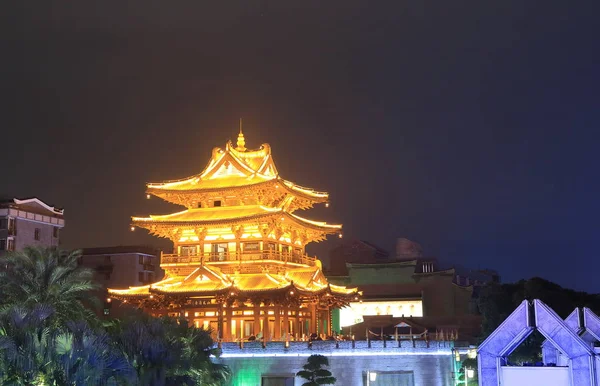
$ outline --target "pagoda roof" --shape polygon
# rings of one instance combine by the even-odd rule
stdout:
[[[259,219],[267,219],[271,217],[275,219],[284,220],[288,219],[296,223],[301,226],[312,228],[321,231],[332,232],[339,231],[342,225],[310,220],[288,212],[281,208],[271,208],[259,205],[245,205],[247,206],[198,208],[190,209],[171,214],[163,215],[150,215],[150,217],[132,217],[132,220],[135,225],[142,226],[152,224],[177,225],[222,225],[236,223],[236,224]]]
[[[216,267],[208,265],[202,265],[187,276],[171,276],[154,284],[130,288],[121,290],[117,289],[109,289],[109,294],[117,297],[128,298],[141,298],[156,294],[183,294],[192,295],[197,294],[242,293],[246,294],[280,290],[295,289],[301,294],[312,294],[328,292],[334,295],[359,295],[358,288],[348,288],[341,286],[329,285],[320,268],[316,267],[289,268],[283,273],[266,272],[256,273],[239,273],[227,275]]]
[[[251,186],[271,181],[277,181],[292,192],[319,200],[327,200],[329,193],[316,191],[312,189],[299,186],[289,181],[280,178],[271,153],[271,148],[268,144],[264,144],[257,150],[248,150],[239,147],[239,138],[238,147],[234,147],[231,141],[227,142],[224,149],[218,147],[213,149],[211,158],[208,164],[201,173],[184,179],[153,183],[147,183],[147,192],[160,196],[162,192],[194,193],[206,191],[215,191]]]

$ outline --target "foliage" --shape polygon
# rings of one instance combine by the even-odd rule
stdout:
[[[329,370],[323,369],[324,366],[329,366],[328,358],[322,355],[315,354],[308,357],[307,362],[303,367],[304,370],[299,371],[296,375],[308,381],[301,386],[313,386],[335,384],[336,379]]]
[[[60,327],[70,320],[79,320],[83,319],[89,322],[95,321],[95,315],[90,309],[85,307],[84,302],[90,299],[89,293],[98,287],[92,283],[93,273],[90,269],[83,268],[78,265],[78,260],[81,255],[80,251],[69,253],[54,248],[26,247],[23,251],[10,253],[2,259],[7,268],[0,273],[0,290],[3,295],[0,300],[3,310],[16,306],[28,308],[41,304],[51,307],[54,311],[50,319],[46,321]]]
[[[95,314],[85,307],[84,301],[95,287],[91,282],[92,272],[78,266],[79,253],[66,253],[53,248],[27,248],[22,252],[12,253],[1,259],[4,271],[0,273],[0,289],[3,294],[0,305],[0,384],[5,385],[172,385],[198,385],[217,386],[225,384],[231,375],[228,368],[211,360],[211,356],[219,356],[208,331],[191,327],[185,319],[155,318],[142,313],[123,320],[112,320],[102,326]]]
[[[506,284],[491,283],[482,289],[478,301],[478,307],[483,319],[481,341],[488,337],[514,310],[523,300],[540,299],[555,311],[561,318],[565,318],[577,307],[587,307],[596,313],[600,313],[600,296],[563,288],[556,284],[540,278],[533,278],[528,280],[522,280],[516,283]],[[541,360],[541,344],[544,339],[541,334],[534,332],[510,355],[509,361],[519,364],[526,362],[534,363]]]
[[[210,356],[219,353],[212,349],[213,343],[209,331],[189,326],[188,322],[184,319],[162,318],[155,318],[142,314],[122,321],[116,321],[109,329],[113,335],[116,343],[125,354],[135,370],[140,384],[149,385],[217,385],[227,380],[230,374],[228,368],[211,362]]]

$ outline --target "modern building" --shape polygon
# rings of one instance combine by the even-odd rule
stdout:
[[[132,229],[145,228],[152,234],[170,239],[174,245],[173,253],[161,255],[161,267],[166,271],[164,280],[124,289],[109,289],[109,296],[119,302],[138,305],[154,315],[184,315],[197,326],[211,327],[222,341],[230,341],[261,338],[268,340],[300,340],[314,334],[326,336],[332,334],[331,311],[359,298],[360,294],[357,289],[329,283],[323,274],[320,260],[306,255],[305,245],[323,240],[329,235],[340,234],[342,226],[306,219],[295,212],[328,202],[328,194],[298,185],[279,176],[269,144],[264,144],[257,150],[247,150],[241,129],[235,147],[230,141],[222,148],[215,148],[204,171],[187,179],[147,184],[147,193],[186,208],[171,214],[133,217]]]
[[[360,240],[351,240],[342,242],[331,251],[324,273],[330,282],[338,285],[356,286],[364,293],[359,301],[351,301],[348,307],[333,312],[333,327],[347,332],[351,329],[357,337],[365,338],[368,331],[377,335],[384,329],[393,333],[395,327],[400,321],[421,334],[454,334],[472,341],[480,324],[480,318],[474,315],[472,304],[475,280],[471,280],[469,286],[464,284],[454,268],[440,269],[437,259],[424,256],[420,245],[403,238],[397,240],[395,253],[393,254],[371,243]]]
[[[103,300],[102,316],[116,317],[125,314],[128,310],[113,306],[107,295],[107,288],[121,288],[133,286],[142,286],[162,279],[165,273],[160,267],[160,257],[161,251],[149,246],[114,246],[112,247],[86,248],[82,250],[82,255],[80,259],[80,265],[94,270],[94,280],[100,287],[95,296]]]
[[[37,198],[31,198],[23,199],[12,198],[8,199],[0,199],[0,253],[7,251],[19,251],[28,246],[41,246],[50,247],[59,245],[60,237],[60,231],[65,226],[64,215],[64,210],[47,204]]]

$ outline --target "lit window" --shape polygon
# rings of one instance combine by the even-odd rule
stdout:
[[[38,241],[40,240],[40,228],[35,228],[34,233],[34,239]]]
[[[18,235],[17,234],[17,228],[15,219],[11,218],[9,218],[8,221],[8,231],[9,235],[14,236]]]

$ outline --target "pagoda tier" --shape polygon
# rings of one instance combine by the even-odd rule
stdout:
[[[223,149],[216,148],[208,165],[201,174],[184,180],[148,185],[148,192],[173,203],[184,205],[187,209],[176,213],[132,218],[133,228],[145,228],[152,234],[172,240],[174,244],[173,254],[161,254],[161,266],[165,271],[165,278],[158,283],[125,289],[109,289],[110,299],[139,306],[156,315],[184,316],[197,326],[211,327],[220,340],[256,338],[273,339],[303,339],[314,333],[326,335],[331,333],[331,309],[344,306],[360,297],[358,289],[330,285],[321,270],[320,260],[305,255],[305,246],[309,243],[323,240],[330,234],[341,234],[341,225],[309,220],[294,214],[294,210],[308,208],[316,203],[327,202],[328,194],[300,187],[279,177],[268,144],[255,151],[247,151],[241,131],[235,149],[229,141]]]
[[[283,241],[291,247],[304,247],[307,243],[322,240],[329,234],[339,233],[341,226],[308,220],[279,208],[271,208],[258,205],[247,205],[246,206],[220,207],[191,209],[168,215],[153,215],[145,218],[133,217],[133,225],[147,229],[153,234],[162,237],[168,238],[177,243],[214,241],[219,239],[223,240],[250,241]]]
[[[257,151],[246,151],[236,150],[229,141],[224,149],[218,148],[214,149],[208,165],[202,173],[185,179],[158,183],[147,183],[147,193],[154,195],[169,202],[184,206],[188,208],[211,207],[216,200],[224,205],[262,205],[272,207],[281,207],[290,212],[300,209],[309,209],[316,203],[324,203],[328,201],[328,192],[318,192],[312,189],[299,186],[289,181],[280,178],[271,155],[271,147],[267,144],[263,144]]]

